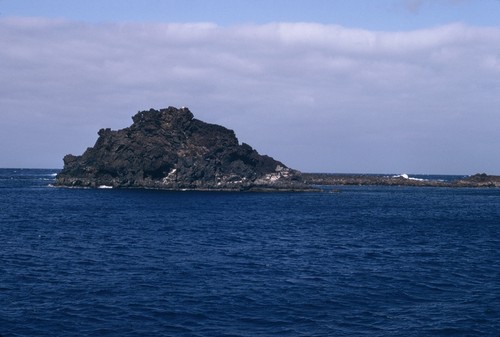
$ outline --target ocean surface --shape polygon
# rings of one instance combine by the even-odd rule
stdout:
[[[148,190],[74,189],[49,187],[57,170],[0,169],[0,336],[11,336],[500,336],[500,189],[401,187],[336,187],[323,193],[274,193],[174,192]]]

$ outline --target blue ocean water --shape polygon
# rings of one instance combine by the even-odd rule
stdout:
[[[382,187],[336,187],[337,193],[255,193],[170,192],[149,190],[71,189],[49,187],[56,170],[19,170],[1,169],[0,174],[0,336],[9,336],[500,336],[500,189]]]

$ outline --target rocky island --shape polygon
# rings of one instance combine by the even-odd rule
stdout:
[[[87,149],[81,156],[67,155],[63,158],[65,168],[56,176],[55,186],[81,187],[149,188],[171,190],[263,191],[303,191],[314,190],[311,186],[304,183],[300,172],[289,168],[284,164],[266,155],[261,155],[249,145],[244,143],[240,144],[233,131],[218,125],[206,123],[195,118],[188,108],[169,107],[159,110],[140,111],[132,117],[133,125],[120,130],[102,129],[98,132],[99,136],[94,146]]]

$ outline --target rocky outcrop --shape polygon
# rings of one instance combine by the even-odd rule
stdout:
[[[463,179],[458,180],[453,182],[454,186],[461,187],[500,187],[500,176],[488,175],[484,173],[476,174]]]
[[[323,185],[327,186],[344,185],[375,186],[408,186],[431,187],[500,187],[500,176],[481,174],[477,174],[460,179],[447,181],[428,179],[418,179],[409,177],[405,174],[389,176],[385,175],[351,174],[337,174],[315,173],[303,173],[302,177],[306,183],[313,185]]]
[[[389,176],[385,175],[355,174],[336,174],[314,173],[304,173],[303,177],[309,184],[318,185],[348,185],[371,186],[428,186],[439,187],[446,186],[448,183],[438,180],[426,180],[409,178],[406,174]]]
[[[93,147],[89,148],[80,156],[68,155],[64,157],[64,168],[56,177],[55,186],[88,187],[105,187],[152,188],[174,190],[255,190],[273,191],[306,190],[312,189],[302,183],[301,173],[268,156],[262,155],[245,143],[240,144],[233,131],[221,126],[203,122],[194,118],[189,109],[169,107],[158,111],[153,109],[139,112],[132,117],[133,123],[130,127],[120,130],[102,129],[98,132],[99,138]]]

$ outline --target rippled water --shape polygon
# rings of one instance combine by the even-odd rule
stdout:
[[[0,336],[392,336],[499,336],[500,325],[500,189],[403,188],[395,187],[341,187],[339,193],[220,193],[170,192],[146,190],[97,190],[50,188],[53,170],[0,170]]]

